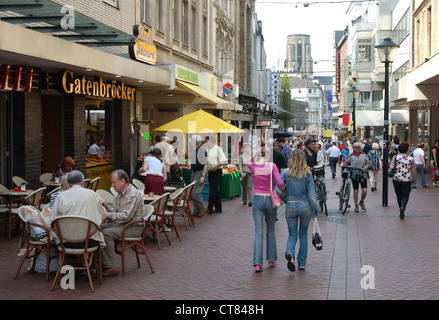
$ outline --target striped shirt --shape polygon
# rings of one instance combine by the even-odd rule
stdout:
[[[118,194],[116,197],[113,205],[109,205],[110,212],[109,213],[112,220],[117,223],[127,223],[131,221],[141,220],[145,217],[143,196],[134,186],[130,184],[128,188],[121,194]]]

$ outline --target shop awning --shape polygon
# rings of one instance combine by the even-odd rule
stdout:
[[[216,105],[217,109],[228,110],[235,110],[235,104],[232,103],[220,98],[205,90],[195,85],[191,84],[178,80],[176,80],[176,85],[182,89],[186,90],[199,97],[207,101],[212,104]]]

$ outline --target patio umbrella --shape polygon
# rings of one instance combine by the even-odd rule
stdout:
[[[188,114],[170,122],[155,129],[155,131],[168,132],[181,132],[189,134],[202,133],[240,133],[244,131],[213,115],[200,109],[198,111]]]
[[[291,137],[292,135],[292,133],[280,130],[277,131],[273,133],[273,138],[280,138]]]

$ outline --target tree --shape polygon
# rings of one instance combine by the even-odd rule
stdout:
[[[287,112],[281,111],[280,110],[278,118],[281,122],[281,126],[285,131],[291,125],[292,121],[295,117],[292,111],[292,105],[291,90],[288,78],[286,72],[281,79],[281,84],[279,92],[279,107]]]

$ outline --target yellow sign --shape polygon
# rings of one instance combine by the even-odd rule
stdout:
[[[123,81],[119,83],[115,81],[109,82],[104,82],[100,76],[98,81],[86,80],[84,75],[82,78],[74,76],[73,71],[67,70],[62,74],[61,85],[63,90],[67,93],[72,94],[85,95],[104,98],[109,98],[127,100],[135,100],[135,93],[136,89],[131,87],[125,86]]]
[[[328,130],[323,130],[323,136],[326,137],[332,137],[332,130],[330,129],[326,129]]]
[[[157,60],[157,51],[156,47],[153,42],[153,36],[151,28],[147,31],[143,25],[135,25],[133,28],[133,35],[137,37],[134,45],[129,45],[129,54],[131,59],[136,60],[150,64],[155,65]]]
[[[105,165],[87,168],[86,169],[86,179],[88,179],[92,180],[98,177],[100,177],[99,183],[98,185],[98,189],[109,189],[111,186],[111,174],[114,170],[114,165],[112,164],[108,164],[110,165]]]

